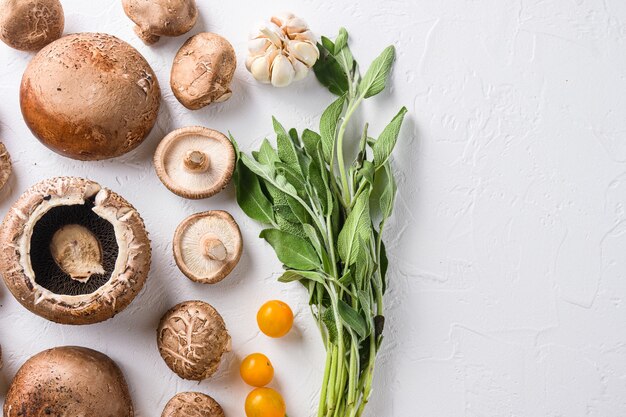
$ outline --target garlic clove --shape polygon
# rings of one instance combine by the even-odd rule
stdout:
[[[294,79],[295,75],[295,70],[288,58],[281,54],[275,57],[272,63],[271,68],[271,82],[274,87],[285,87],[292,83]]]
[[[272,17],[270,21],[276,25],[280,27],[281,27],[287,22],[295,17],[296,16],[292,13],[288,12],[282,12]]]
[[[290,19],[282,25],[282,28],[287,34],[291,39],[297,34],[304,32],[308,30],[308,26],[304,20],[298,17],[294,17]]]
[[[265,26],[261,29],[261,33],[272,43],[277,47],[282,47],[283,43],[286,39],[283,31],[276,25],[270,22]]]
[[[309,67],[308,67],[303,63],[294,57],[290,55],[289,59],[295,71],[294,81],[298,81],[306,77],[309,71]]]
[[[308,30],[298,33],[296,33],[292,38],[293,40],[304,41],[308,41],[316,45],[317,39],[313,33],[313,32],[307,29]]]
[[[251,55],[259,55],[264,53],[272,44],[272,43],[269,39],[262,37],[258,38],[254,38],[249,40],[248,45],[248,50]]]
[[[294,57],[301,61],[309,67],[313,66],[319,57],[319,51],[317,47],[310,42],[306,41],[289,41],[287,49]]]
[[[250,66],[250,71],[254,78],[258,81],[264,83],[270,83],[271,72],[270,69],[271,62],[267,54],[252,59]]]

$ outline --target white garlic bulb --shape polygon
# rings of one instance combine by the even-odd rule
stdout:
[[[256,31],[250,35],[248,49],[249,55],[246,61],[246,66],[256,80],[263,83],[270,83],[276,87],[284,87],[306,76],[319,57],[319,51],[316,45],[316,39],[304,20],[290,13],[284,13],[272,17],[270,21],[264,24]]]

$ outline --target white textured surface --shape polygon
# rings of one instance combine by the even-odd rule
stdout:
[[[479,417],[514,416],[626,416],[626,82],[626,4],[623,0],[341,1],[212,2],[200,0],[202,17],[193,33],[208,29],[226,36],[233,43],[243,64],[247,31],[259,19],[287,8],[305,17],[318,34],[334,34],[342,24],[350,29],[354,53],[365,64],[390,42],[397,46],[398,56],[391,90],[367,103],[364,114],[376,133],[403,103],[410,111],[395,160],[401,185],[395,216],[387,236],[392,266],[386,339],[369,416]],[[233,133],[248,151],[271,132],[271,114],[289,126],[316,127],[321,111],[332,99],[312,78],[281,91],[255,83],[240,64],[231,101],[199,111],[186,111],[174,98],[168,86],[171,59],[186,37],[165,40],[148,48],[135,37],[118,1],[65,0],[67,31],[101,31],[114,34],[136,46],[153,66],[161,82],[164,102],[156,129],[136,152],[109,162],[79,163],[50,153],[34,139],[22,121],[18,103],[18,81],[31,55],[0,46],[0,136],[13,156],[16,176],[0,195],[2,214],[31,183],[55,175],[81,175],[98,181],[127,197],[143,215],[153,240],[154,262],[148,285],[127,310],[108,322],[87,327],[68,327],[49,323],[23,310],[5,289],[0,290],[0,339],[5,355],[1,393],[25,358],[47,347],[69,344],[85,345],[107,353],[121,365],[128,379],[139,417],[155,417],[176,391],[194,389],[213,394],[230,417],[243,415],[242,404],[248,389],[238,378],[238,357],[254,351],[266,352],[278,370],[274,385],[284,393],[291,417],[312,417],[324,357],[302,288],[274,282],[280,266],[269,247],[256,237],[260,229],[237,209],[232,188],[209,200],[191,202],[168,193],[155,176],[150,159],[159,139],[172,129],[194,123]],[[232,334],[235,351],[215,378],[198,384],[182,381],[166,368],[155,347],[155,328],[162,313],[177,302],[195,298],[206,300],[221,311]],[[231,211],[242,227],[247,250],[232,277],[213,287],[188,282],[173,264],[170,240],[179,221],[196,211],[219,208]],[[258,333],[254,317],[259,304],[272,297],[287,300],[297,313],[296,330],[283,340],[271,340]]]

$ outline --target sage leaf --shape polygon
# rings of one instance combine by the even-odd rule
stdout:
[[[280,160],[276,151],[267,139],[264,139],[259,150],[255,159],[259,162],[268,166],[273,167],[274,163],[280,161]]]
[[[321,84],[328,88],[331,93],[336,95],[341,96],[347,92],[349,88],[349,82],[348,77],[341,66],[333,55],[334,51],[334,44],[326,38],[322,38],[322,45],[318,44],[318,49],[320,49],[320,56],[313,68],[316,77]],[[327,43],[326,47],[323,45]]]
[[[356,311],[345,302],[342,300],[338,300],[338,305],[337,305],[339,314],[342,321],[347,327],[355,331],[362,340],[366,337],[368,332],[366,323],[363,317]]]
[[[377,169],[384,165],[389,158],[396,144],[397,140],[404,117],[407,112],[407,108],[403,106],[381,133],[376,141],[374,142],[372,147],[374,155],[374,164]]]
[[[368,238],[370,233],[371,225],[371,221],[369,207],[369,193],[362,193],[357,199],[352,210],[348,216],[338,237],[337,246],[340,257],[346,265],[350,265],[355,262],[358,254],[358,248],[360,241]]]
[[[344,105],[346,99],[345,95],[335,100],[323,113],[320,120],[320,132],[322,147],[322,152],[324,159],[327,163],[330,163],[334,149],[335,143],[335,135],[340,118],[343,111]]]
[[[333,343],[337,343],[338,334],[337,327],[333,310],[329,308],[324,310],[321,316],[322,321],[326,328],[328,335],[329,340]]]
[[[298,171],[300,171],[300,167],[297,153],[294,142],[292,140],[280,123],[273,117],[274,128],[277,135],[277,144],[278,156],[281,161]]]
[[[339,33],[335,41],[333,50],[333,54],[336,55],[345,47],[347,46],[348,40],[348,33],[346,29],[342,27],[341,29],[340,27]]]
[[[379,202],[382,218],[383,221],[391,216],[393,209],[395,198],[397,192],[397,188],[394,177],[389,164],[385,164],[384,167],[385,181],[383,190]]]
[[[309,129],[305,129],[302,134],[302,141],[306,152],[312,159],[316,159],[317,155],[317,149],[319,142],[320,144],[321,136],[317,133]]]
[[[249,170],[243,162],[238,161],[236,171],[234,177],[236,185],[236,198],[239,205],[247,216],[264,224],[275,224],[275,218],[271,203],[262,190],[257,176]]]
[[[307,271],[287,270],[283,274],[277,281],[285,283],[299,281],[304,279],[309,280],[323,284],[325,283],[325,279],[324,275],[318,272],[311,271]]]
[[[371,64],[359,85],[358,91],[359,97],[368,98],[378,94],[385,88],[386,82],[392,66],[395,56],[395,48],[392,46],[388,46]]]
[[[320,261],[313,247],[304,239],[295,235],[276,229],[265,229],[260,233],[260,237],[266,240],[274,249],[279,260],[285,265],[290,268],[302,270],[314,270],[320,266]]]

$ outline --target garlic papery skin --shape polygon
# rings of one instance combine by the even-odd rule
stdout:
[[[283,13],[274,16],[251,34],[249,38],[248,50],[249,54],[246,61],[246,67],[257,81],[264,83],[270,83],[275,87],[285,87],[296,81],[303,79],[319,58],[319,51],[316,44],[317,40],[304,20],[290,13]]]

